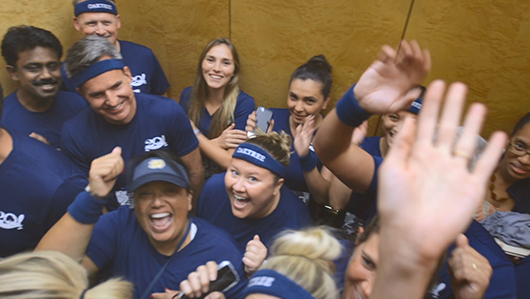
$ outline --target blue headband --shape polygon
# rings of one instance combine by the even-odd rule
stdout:
[[[244,297],[254,293],[272,295],[284,299],[289,299],[293,298],[302,299],[314,299],[314,297],[306,290],[285,276],[273,270],[266,269],[258,271],[253,275],[244,291]]]
[[[86,82],[91,79],[109,71],[119,69],[123,70],[124,66],[123,61],[118,59],[105,59],[107,60],[102,60],[91,65],[87,69],[82,71],[75,75],[71,78],[76,88],[79,87]]]
[[[283,178],[286,172],[286,168],[269,154],[269,153],[260,147],[253,144],[247,143],[241,143],[236,149],[232,157],[235,158],[241,159],[258,166],[267,169]]]
[[[418,98],[412,103],[410,108],[406,111],[408,111],[415,114],[419,114],[420,111],[422,107],[422,101],[424,101],[420,98]]]
[[[109,1],[105,0],[86,0],[88,1],[81,2],[75,5],[74,14],[76,17],[83,13],[91,12],[95,13],[96,12],[110,13],[116,15],[118,14],[117,9],[115,4]]]

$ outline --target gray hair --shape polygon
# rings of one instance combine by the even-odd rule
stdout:
[[[122,60],[122,56],[114,45],[107,40],[107,38],[95,35],[91,35],[84,38],[77,42],[68,50],[65,62],[66,73],[69,79],[77,74],[87,69],[91,65],[99,61],[104,56],[108,56],[112,59],[118,59]]]
[[[84,1],[86,0],[73,0],[72,2],[74,7],[79,3]],[[114,0],[106,0],[111,2],[115,4],[116,4],[116,1]]]

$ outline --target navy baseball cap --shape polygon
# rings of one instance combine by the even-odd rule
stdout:
[[[159,181],[168,182],[183,188],[189,188],[190,185],[188,173],[184,167],[178,163],[171,161],[169,162],[173,165],[168,165],[167,161],[161,158],[154,157],[144,160],[135,167],[131,181],[128,190],[133,191],[145,184],[150,182]]]

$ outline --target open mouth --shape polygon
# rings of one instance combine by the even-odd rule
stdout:
[[[121,102],[119,105],[112,107],[106,107],[105,110],[112,112],[118,112],[123,106],[125,101]]]
[[[233,193],[235,199],[233,204],[236,209],[242,209],[246,207],[246,206],[250,200],[247,198],[234,194]]]
[[[163,213],[159,213],[151,214],[150,217],[150,223],[154,231],[159,232],[163,232],[169,227],[172,222],[173,218],[171,214],[167,212]]]
[[[513,172],[517,174],[522,176],[527,175],[528,175],[530,171],[528,169],[524,168],[517,164],[513,164],[513,162],[510,166]]]
[[[216,80],[220,80],[224,77],[223,76],[211,74],[209,75],[212,79]]]

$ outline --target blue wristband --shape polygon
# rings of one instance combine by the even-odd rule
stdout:
[[[362,109],[356,99],[353,90],[356,85],[353,85],[336,104],[336,111],[337,115],[342,122],[347,125],[354,128],[359,126],[366,120],[370,118],[371,114]]]
[[[70,205],[67,210],[70,215],[77,221],[83,224],[93,224],[97,222],[102,214],[102,210],[105,204],[106,204],[106,200],[97,199],[91,196],[88,192],[84,191],[79,193],[75,199]]]
[[[317,161],[315,155],[315,154],[310,151],[309,152],[306,156],[302,157],[299,157],[299,161],[301,168],[303,172],[309,172],[313,170],[316,166],[317,165]]]

